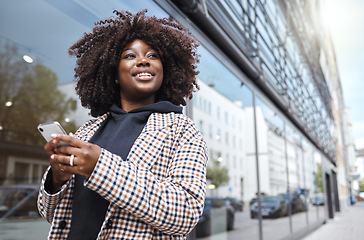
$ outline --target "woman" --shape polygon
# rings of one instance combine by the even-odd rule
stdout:
[[[38,202],[39,212],[52,224],[48,239],[183,239],[193,229],[202,213],[206,187],[207,149],[202,137],[189,118],[182,114],[182,109],[179,105],[185,105],[185,97],[192,98],[192,92],[198,87],[196,81],[197,43],[186,29],[173,19],[161,19],[145,16],[146,10],[136,14],[114,11],[118,17],[98,22],[92,33],[86,34],[70,48],[70,53],[78,58],[75,70],[77,83],[76,90],[84,107],[90,108],[92,116],[97,117],[83,126],[72,136],[57,134],[44,147],[50,158],[50,166],[43,177]],[[69,146],[56,147],[60,140],[66,142]]]

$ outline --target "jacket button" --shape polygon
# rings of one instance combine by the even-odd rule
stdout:
[[[63,220],[59,223],[59,228],[62,229],[64,229],[65,228],[67,223],[65,222],[67,221]]]
[[[111,229],[112,227],[112,221],[109,219],[106,224],[106,229]]]

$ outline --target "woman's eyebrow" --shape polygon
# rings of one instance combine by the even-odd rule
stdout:
[[[135,50],[135,48],[127,48],[122,51],[123,52],[130,50]],[[148,47],[149,50],[153,50],[156,51],[154,48],[150,47]]]
[[[122,52],[128,51],[129,50],[133,50],[135,48],[126,48],[128,49],[124,49]]]

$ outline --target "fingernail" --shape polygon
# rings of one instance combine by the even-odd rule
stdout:
[[[52,160],[56,157],[52,154],[50,157]]]
[[[52,143],[55,144],[56,144],[57,141],[56,140],[52,140]]]
[[[55,138],[59,135],[55,134],[51,134],[52,139],[53,138]]]
[[[69,136],[73,136],[75,135],[71,132],[70,131]]]

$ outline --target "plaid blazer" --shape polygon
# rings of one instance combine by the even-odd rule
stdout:
[[[146,125],[130,150],[127,161],[123,161],[121,157],[103,149],[92,174],[89,179],[84,182],[85,186],[98,193],[110,202],[103,224],[97,239],[184,239],[197,223],[203,211],[206,185],[207,148],[202,136],[189,118],[182,114],[172,113],[152,113]],[[48,174],[49,167],[42,180],[38,201],[38,208],[41,215],[52,224],[48,239],[67,239],[71,224],[72,204],[74,185],[74,176],[64,184],[59,192],[51,194],[45,191],[44,184]],[[107,113],[96,120],[90,120],[76,132],[75,136],[84,141],[89,141],[93,135],[107,117]]]

